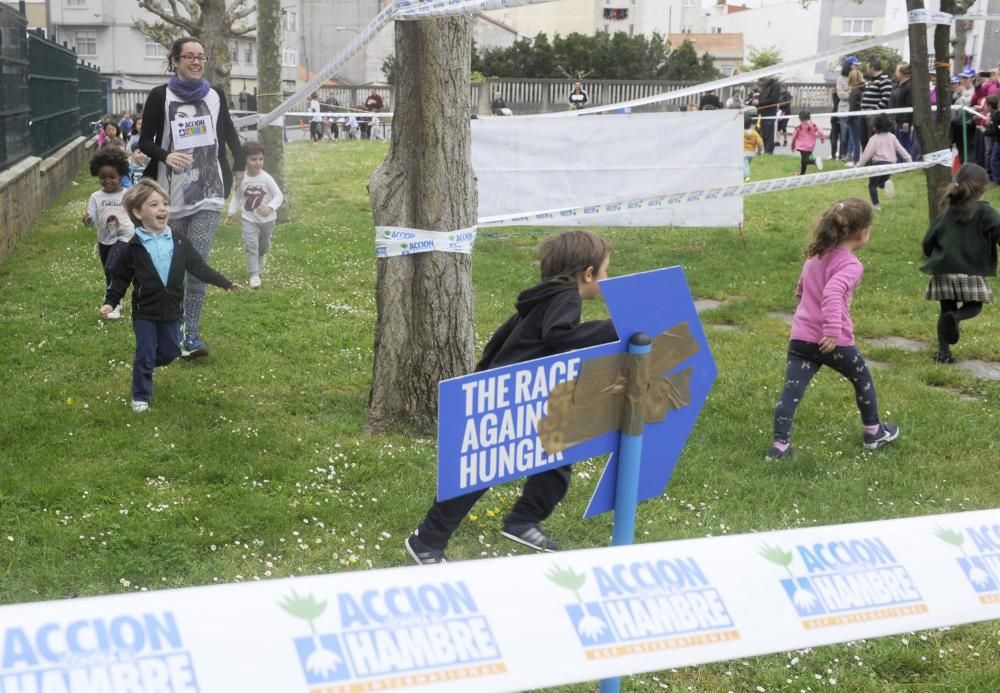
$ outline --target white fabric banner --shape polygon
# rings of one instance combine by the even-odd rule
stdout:
[[[0,607],[0,691],[146,693],[345,693],[400,688],[463,692],[520,691],[1000,618],[1000,509],[536,555],[389,569]]]
[[[612,200],[620,200],[741,184],[742,180],[742,143],[743,113],[725,110],[685,113],[617,114],[592,118],[562,119],[521,117],[472,120],[472,162],[477,178],[480,218],[515,215],[523,211],[570,208]],[[732,197],[693,205],[604,211],[599,209],[585,217],[570,215],[531,220],[536,225],[731,227],[742,223],[742,198]]]
[[[432,251],[471,254],[478,229],[474,227],[448,232],[440,232],[398,227],[375,226],[375,235],[376,257],[394,257]]]

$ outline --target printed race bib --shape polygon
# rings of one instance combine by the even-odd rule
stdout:
[[[209,146],[215,143],[214,125],[209,114],[198,116],[186,116],[171,122],[171,127],[173,142],[173,147],[175,151],[192,149],[203,146]]]

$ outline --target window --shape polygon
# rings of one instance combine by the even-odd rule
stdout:
[[[867,19],[855,18],[844,18],[842,21],[842,35],[846,35],[865,36],[874,34],[874,18]]]
[[[282,67],[298,67],[298,54],[296,49],[282,49]]]
[[[234,65],[239,63],[240,50],[239,52],[239,42],[236,40],[228,40],[228,46],[231,60]]]
[[[85,7],[87,0],[65,0],[65,7]]]
[[[97,37],[95,31],[76,31],[74,44],[78,55],[85,57],[97,57],[96,44]]]
[[[283,26],[285,30],[292,32],[297,31],[297,10],[283,10]]]
[[[254,44],[252,41],[248,41],[245,45],[244,52],[244,63],[251,66],[254,62]]]
[[[145,40],[145,58],[160,59],[168,55],[168,49],[156,41],[147,37]]]
[[[604,19],[609,19],[617,21],[627,19],[628,17],[628,9],[622,8],[604,8],[603,13]]]
[[[695,5],[695,0],[683,0],[683,6],[686,7],[694,7]]]

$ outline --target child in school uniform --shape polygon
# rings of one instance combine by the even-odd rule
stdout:
[[[938,363],[956,363],[949,347],[959,342],[960,336],[959,322],[977,316],[985,303],[992,303],[992,291],[986,278],[996,276],[998,248],[1000,241],[1000,214],[982,199],[990,183],[988,175],[983,168],[975,164],[964,164],[945,194],[947,209],[932,222],[922,242],[923,253],[929,259],[921,270],[932,275],[925,298],[940,303],[940,316],[937,324],[938,350],[934,358]]]
[[[548,237],[540,243],[541,279],[539,284],[520,293],[516,305],[517,312],[500,327],[488,342],[475,371],[480,371],[613,341],[619,339],[610,320],[581,322],[582,300],[592,300],[600,295],[598,281],[606,278],[611,249],[609,243],[601,237],[583,230],[573,230]],[[548,517],[567,492],[571,473],[568,465],[530,476],[527,480],[519,500],[505,518],[501,534],[507,538],[540,551],[558,551],[558,544],[544,532],[539,523]],[[406,550],[417,564],[426,565],[446,562],[445,549],[452,534],[487,488],[445,501],[436,500],[419,526],[405,541]]]
[[[129,173],[129,162],[121,152],[110,148],[99,151],[90,161],[90,175],[97,177],[102,188],[91,194],[82,222],[85,226],[96,225],[99,255],[107,286],[111,279],[111,270],[126,247],[134,232],[134,227],[123,205],[123,199],[126,193],[120,181]],[[108,319],[119,319],[121,315],[121,304],[115,304],[114,309],[107,315]]]
[[[225,225],[232,225],[238,207],[242,209],[242,237],[246,254],[250,289],[258,289],[261,285],[260,274],[265,265],[276,220],[276,210],[283,202],[283,194],[271,175],[263,170],[264,152],[260,144],[256,142],[249,142],[242,147],[246,158],[246,169],[244,177],[232,198]]]
[[[747,115],[744,119],[743,150],[744,164],[744,182],[750,182],[750,176],[751,162],[755,156],[763,152],[764,145],[762,137],[755,127],[754,120],[751,116]]]
[[[824,143],[826,139],[826,133],[811,120],[811,115],[809,111],[804,110],[799,113],[800,124],[795,128],[791,142],[791,149],[800,153],[801,159],[800,175],[805,175],[808,164],[813,163],[819,171],[823,171],[823,161],[817,153],[814,157],[814,152],[817,138]]]
[[[132,302],[133,327],[136,338],[136,349],[133,365],[132,394],[132,409],[136,412],[146,412],[151,401],[153,372],[155,367],[169,364],[181,355],[180,321],[183,315],[185,272],[190,273],[203,281],[228,290],[237,290],[241,287],[209,267],[184,234],[173,234],[167,224],[169,217],[169,196],[163,188],[150,178],[145,178],[125,195],[123,202],[126,211],[135,227],[135,233],[111,273],[112,277],[99,313],[102,318],[107,318],[126,293],[130,283],[133,287]]]
[[[894,127],[892,119],[887,114],[879,114],[875,116],[873,127],[875,132],[870,138],[858,162],[857,166],[894,164],[899,160],[910,162],[912,158],[893,133]],[[871,201],[876,210],[881,210],[878,191],[882,188],[889,199],[895,195],[895,187],[888,174],[882,176],[873,176],[868,179],[868,188]]]

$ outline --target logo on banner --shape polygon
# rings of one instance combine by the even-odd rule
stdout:
[[[569,568],[553,567],[546,575],[550,581],[574,594],[575,602],[565,606],[566,612],[587,659],[594,660],[738,640],[740,635],[719,593],[707,578],[694,558],[679,558],[628,562],[593,567],[589,573],[578,573]],[[586,599],[580,595],[591,576],[597,597]]]
[[[309,686],[324,685],[321,691],[350,690],[374,690],[447,682],[505,673],[506,667],[486,616],[480,612],[466,584],[460,580],[336,594],[336,616],[318,625],[317,620],[327,612],[327,601],[317,601],[312,595],[301,597],[294,592],[278,604],[289,614],[308,622],[310,635],[294,638],[294,644],[306,682]],[[324,630],[332,622],[335,630]]]
[[[984,526],[978,528],[968,527],[962,532],[938,527],[935,532],[936,537],[958,549],[963,556],[956,559],[963,573],[982,604],[1000,604],[1000,525]],[[964,545],[967,535],[977,553],[971,555],[966,550]]]
[[[928,609],[906,568],[898,562],[881,538],[871,537],[806,545],[796,545],[793,552],[778,547],[762,546],[759,552],[763,558],[784,568],[788,576],[779,582],[806,629],[835,626],[926,613]],[[791,569],[797,553],[807,574],[797,576]]]
[[[198,693],[198,686],[190,654],[185,647],[173,612],[161,612],[25,625],[5,625],[0,631],[0,691],[71,693],[130,693],[134,691],[162,691],[166,693]]]

